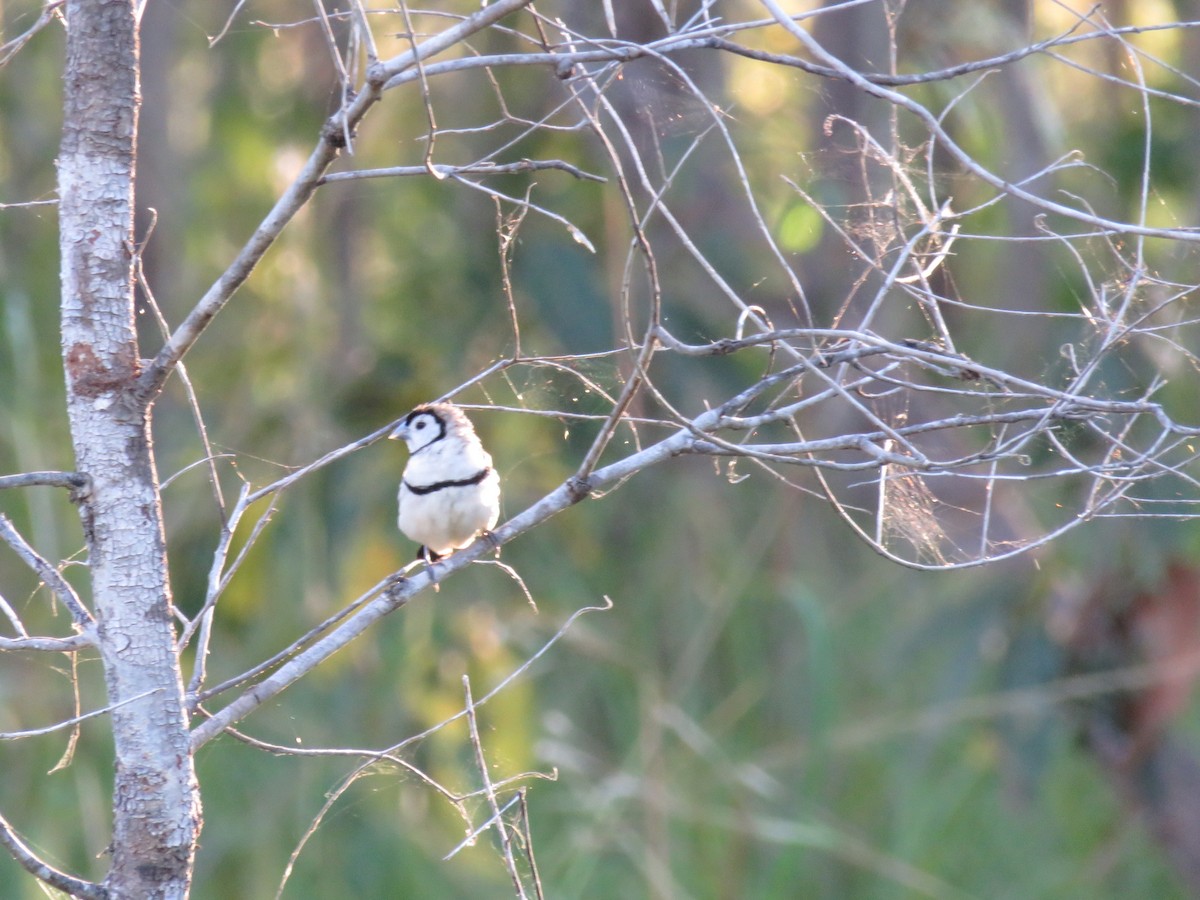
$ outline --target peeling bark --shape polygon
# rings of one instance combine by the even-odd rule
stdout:
[[[133,0],[72,0],[67,4],[68,34],[63,137],[58,161],[62,298],[62,343],[70,422],[78,471],[90,478],[90,491],[81,503],[100,646],[112,715],[116,760],[112,864],[104,885],[113,898],[187,897],[200,823],[199,795],[189,748],[180,664],[175,649],[160,497],[151,441],[149,407],[135,395],[139,356],[135,327],[133,266],[133,186],[139,94],[137,23]]]

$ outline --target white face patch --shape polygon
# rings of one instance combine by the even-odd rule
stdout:
[[[440,418],[434,412],[420,412],[404,425],[401,434],[409,448],[410,452],[416,452],[444,435],[444,426]]]

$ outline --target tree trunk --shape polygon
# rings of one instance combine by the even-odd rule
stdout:
[[[113,898],[165,898],[187,896],[200,823],[199,795],[188,745],[188,724],[178,657],[175,648],[160,498],[151,444],[149,410],[133,393],[140,360],[135,329],[133,258],[133,187],[139,95],[137,20],[133,0],[70,0],[67,5],[68,33],[63,134],[58,163],[62,294],[62,338],[69,416],[78,470],[90,479],[90,489],[81,506],[103,665],[112,715],[116,763],[111,868],[104,884]]]

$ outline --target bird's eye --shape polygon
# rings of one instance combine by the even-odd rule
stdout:
[[[426,424],[427,423],[423,420],[416,422],[415,428],[418,430],[421,430],[425,428]]]

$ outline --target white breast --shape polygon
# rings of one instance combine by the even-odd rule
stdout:
[[[477,442],[463,442],[455,446],[432,445],[410,458],[400,487],[398,525],[404,534],[437,555],[444,555],[469,545],[479,533],[494,528],[499,516],[499,477],[491,465],[491,458]],[[485,478],[477,484],[442,487],[429,493],[415,494],[408,486],[423,487],[470,478],[485,468],[489,470]]]

